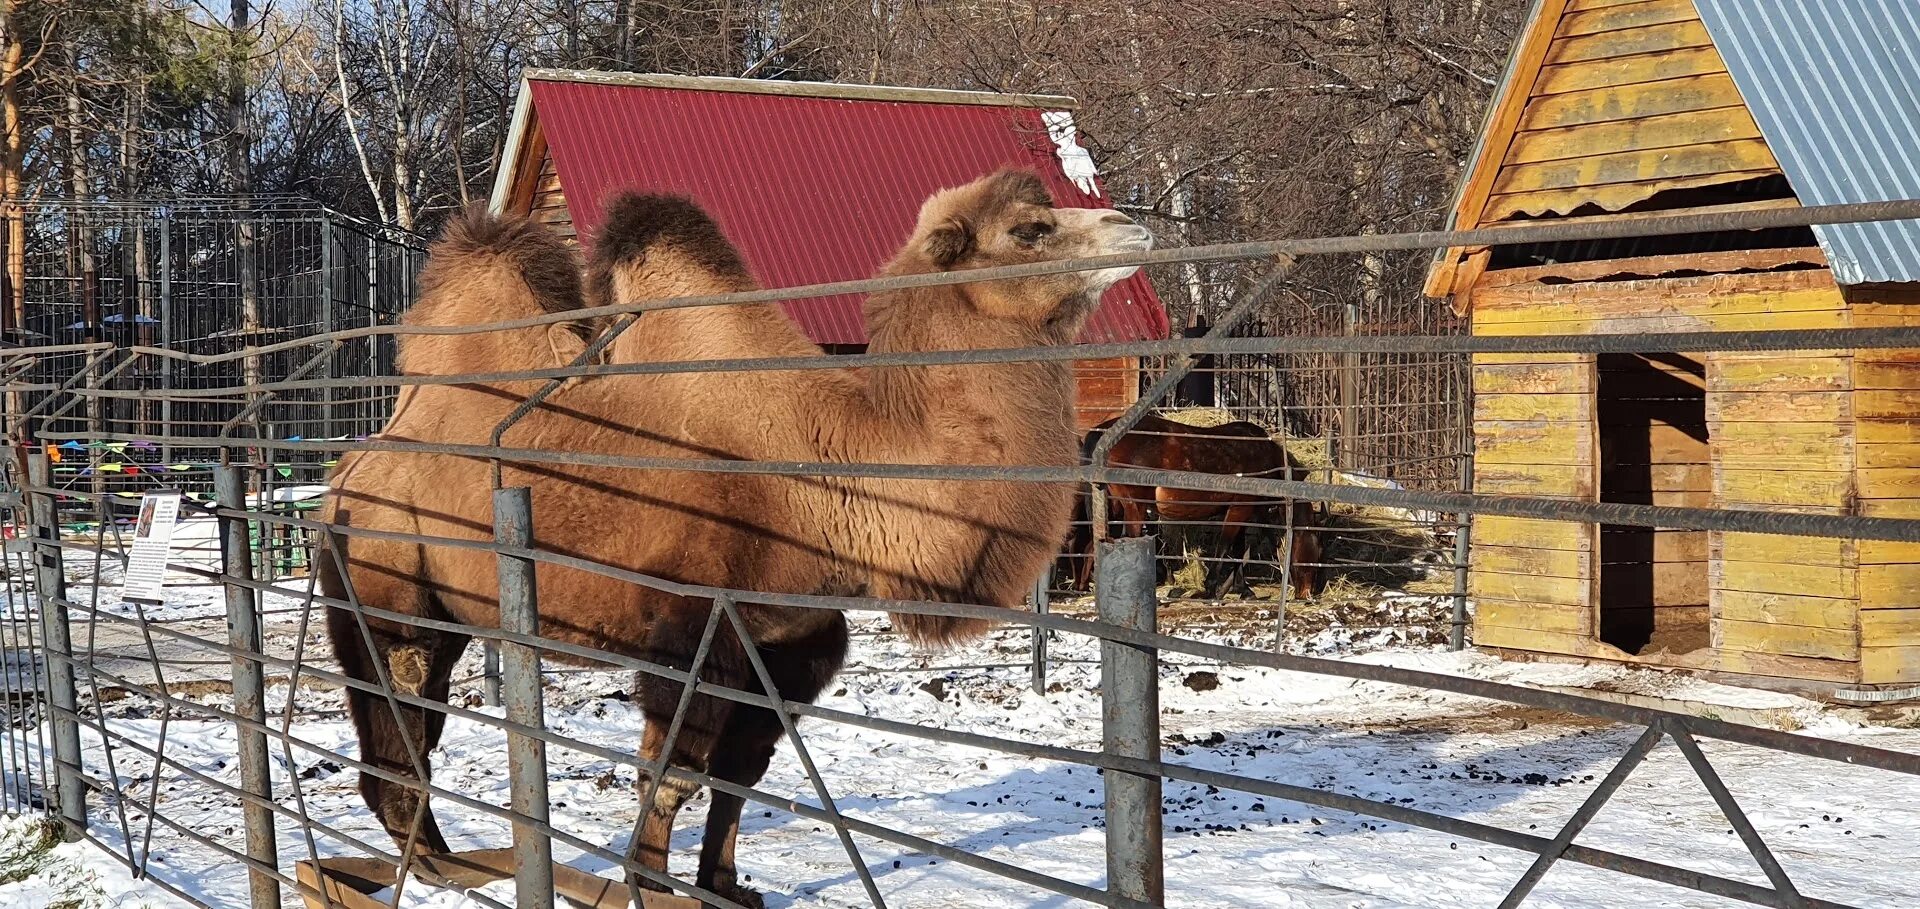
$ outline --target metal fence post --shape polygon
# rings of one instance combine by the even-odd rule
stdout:
[[[1469,588],[1468,564],[1470,557],[1470,543],[1473,514],[1461,511],[1457,517],[1458,522],[1455,545],[1454,585],[1450,635],[1450,650],[1461,651],[1466,647],[1465,635],[1469,620],[1467,604]],[[1473,472],[1473,454],[1467,453],[1461,457],[1460,492],[1471,492]]]
[[[174,222],[170,214],[162,217],[159,223],[159,347],[169,350],[174,350],[172,263],[172,235]],[[156,358],[155,366],[159,373],[160,419],[163,435],[171,436],[173,430],[173,395],[166,393],[173,390],[176,362],[171,357]],[[174,464],[172,444],[164,443],[161,447],[161,464]]]
[[[1044,695],[1047,685],[1047,672],[1049,631],[1036,624],[1032,629],[1031,648],[1031,685],[1034,692]],[[1036,579],[1031,595],[1035,614],[1045,615],[1050,612],[1048,584],[1051,574],[1051,566]]]
[[[540,651],[535,647],[504,641],[500,646],[506,718],[509,722],[530,727],[544,726]],[[554,902],[551,844],[547,834],[517,817],[513,823],[513,845],[516,870],[516,906],[520,909],[552,909]],[[550,820],[544,743],[538,738],[507,732],[511,807],[514,813],[545,824]],[[523,556],[502,552],[498,558],[500,626],[503,631],[536,636],[539,631],[535,563]],[[494,492],[495,541],[504,546],[525,549],[533,546],[530,488],[516,487]]]
[[[239,653],[260,654],[263,645],[256,591],[240,582],[254,580],[248,519],[221,515],[219,519],[222,543],[221,551],[230,646]],[[257,727],[238,725],[238,756],[242,790],[267,801],[273,798],[267,736]],[[236,654],[230,661],[235,714],[240,717],[262,725],[266,721],[263,662]],[[247,800],[243,804],[248,856],[267,867],[278,867],[274,812],[266,803]],[[215,473],[217,505],[226,510],[245,510],[247,500],[244,468],[220,464]],[[281,900],[280,881],[260,867],[249,869],[251,906],[255,909],[278,909]]]
[[[482,667],[483,701],[487,706],[498,706],[502,704],[501,656],[498,641],[487,640],[482,642]]]
[[[56,503],[52,494],[38,491],[28,493],[30,527],[34,544],[35,585],[38,594],[47,672],[48,698],[54,737],[55,778],[60,814],[67,826],[64,834],[68,840],[77,840],[87,827],[85,782],[82,773],[70,616],[65,604],[66,591]],[[37,490],[51,488],[51,463],[44,449],[31,452],[28,457],[28,481]]]
[[[1105,788],[1108,889],[1113,894],[1158,905],[1164,900],[1164,874],[1162,849],[1161,776],[1107,771],[1104,775]],[[1153,760],[1161,758],[1159,713],[1157,649],[1103,640],[1101,644],[1103,750],[1110,754]],[[1151,633],[1157,629],[1154,559],[1157,541],[1152,536],[1101,542],[1097,570],[1095,601],[1100,623]]]

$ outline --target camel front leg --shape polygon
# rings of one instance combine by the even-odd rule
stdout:
[[[449,847],[428,805],[426,790],[431,781],[431,752],[437,745],[445,725],[445,714],[387,697],[383,691],[348,688],[346,705],[358,739],[362,760],[380,772],[362,771],[358,784],[364,800],[400,849],[413,848],[414,854],[447,852]],[[337,656],[349,677],[379,686],[384,678],[397,694],[440,701],[447,698],[452,670],[468,640],[466,636],[417,629],[363,628],[347,610],[332,609],[327,617]]]
[[[651,804],[642,806],[644,816],[637,836],[629,850],[629,857],[648,869],[666,876],[672,830],[677,814],[699,786],[670,774],[663,774],[657,787],[651,786],[651,776],[642,768],[635,786],[643,799],[650,788],[654,794]],[[666,723],[649,715],[646,722],[640,756],[644,762],[657,761],[665,743]],[[665,891],[672,889],[657,880],[643,876],[639,880],[640,886],[648,890]],[[680,758],[686,751],[676,742],[675,757]],[[684,740],[688,731],[683,728],[679,736]],[[668,766],[683,765],[680,761],[670,761]]]

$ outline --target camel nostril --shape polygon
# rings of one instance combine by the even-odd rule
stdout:
[[[1134,224],[1133,220],[1122,213],[1116,212],[1108,212],[1102,218],[1102,223],[1113,224]]]

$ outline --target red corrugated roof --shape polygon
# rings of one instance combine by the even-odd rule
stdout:
[[[704,206],[737,244],[763,287],[791,286],[872,277],[911,232],[920,205],[929,194],[1011,165],[1037,169],[1062,207],[1102,207],[1107,200],[1081,191],[1064,173],[1037,109],[1004,106],[838,99],[535,79],[529,82],[532,102],[582,242],[589,242],[603,219],[602,203],[615,191],[627,189],[685,194]],[[1143,273],[1111,289],[1080,340],[1108,342],[1166,338],[1169,319]],[[785,308],[817,344],[856,344],[866,342],[858,297],[846,296],[789,302]]]

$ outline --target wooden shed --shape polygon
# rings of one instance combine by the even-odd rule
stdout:
[[[492,200],[495,210],[529,214],[588,244],[610,194],[628,189],[689,195],[713,215],[740,250],[763,287],[793,286],[871,278],[909,236],[925,197],[1010,165],[1037,170],[1060,206],[1109,207],[1091,158],[1078,143],[1069,98],[742,79],[529,69],[522,84]],[[1143,272],[1111,288],[1080,339],[1084,343],[1163,339],[1169,330],[1166,312]],[[1079,417],[1084,428],[1113,415],[1139,396],[1138,357],[1079,362]],[[784,308],[814,341],[835,352],[858,352],[867,343],[858,297],[846,295],[788,302]]]
[[[1906,50],[1920,45],[1920,10],[1859,0],[1539,0],[1525,23],[1450,217],[1457,229],[1530,221],[1624,221],[1662,214],[1920,198],[1920,71]],[[1803,352],[1624,355],[1476,355],[1473,360],[1475,492],[1595,501],[1920,518],[1920,350],[1828,350]],[[1471,568],[1475,642],[1501,651],[1567,655],[1816,683],[1827,689],[1901,688],[1920,681],[1920,545],[1741,533],[1691,532],[1485,516],[1473,521]],[[1920,325],[1920,224],[1896,222],[1442,251],[1426,290],[1468,313],[1476,336],[1609,334]]]

